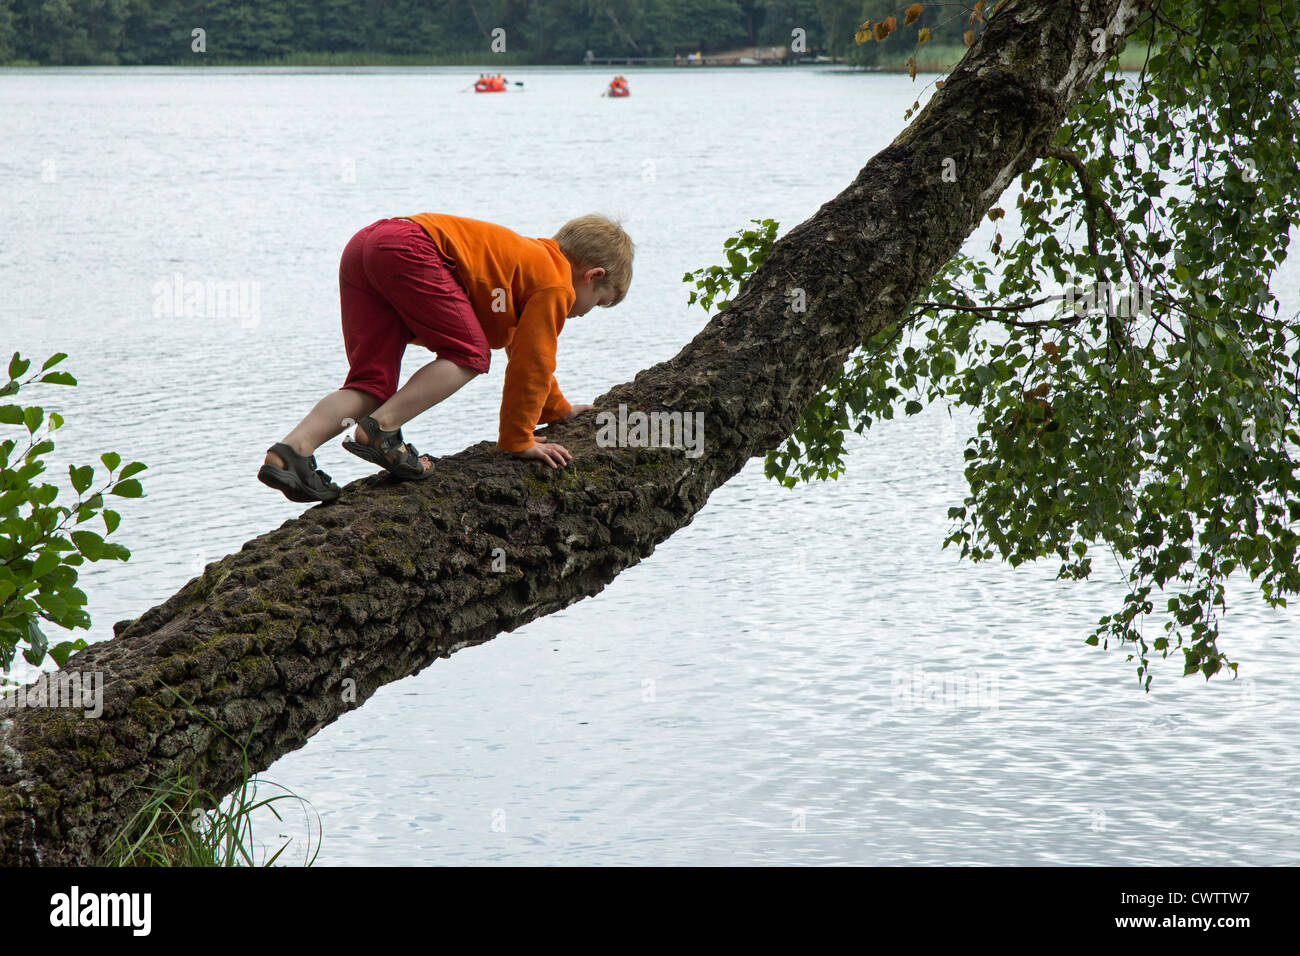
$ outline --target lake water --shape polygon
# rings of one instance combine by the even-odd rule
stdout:
[[[1081,585],[1053,581],[1054,566],[967,565],[939,547],[965,491],[961,452],[972,422],[932,409],[852,438],[848,474],[839,482],[787,491],[764,479],[760,459],[715,493],[697,519],[597,596],[388,686],[264,774],[309,800],[322,817],[324,864],[1295,864],[1300,857],[1300,661],[1294,653],[1296,614],[1272,610],[1239,586],[1220,645],[1242,664],[1238,681],[1185,679],[1171,659],[1143,695],[1123,651],[1086,648],[1087,628],[1122,602],[1118,572]],[[634,283],[624,304],[571,321],[563,333],[557,375],[570,401],[583,402],[676,352],[707,320],[687,299],[682,273],[719,260],[722,241],[752,218],[777,218],[787,230],[837,193],[897,132],[925,82],[811,70],[629,71],[631,98],[599,97],[613,70],[517,70],[525,86],[494,97],[461,92],[477,70],[102,70],[0,71],[0,348],[40,360],[58,350],[81,383],[44,401],[66,415],[53,472],[111,450],[148,463],[145,499],[125,503],[119,540],[133,550],[131,562],[84,571],[96,639],[166,598],[204,566],[302,510],[255,481],[264,451],[345,376],[337,297],[337,260],[350,235],[377,218],[437,210],[500,222],[528,235],[551,235],[564,220],[592,210],[620,215],[638,244]],[[405,429],[419,449],[442,455],[494,436],[504,357],[496,352],[493,371]],[[237,318],[198,318],[167,309],[175,282],[243,282],[249,305]],[[318,453],[320,465],[342,484],[372,470],[332,442]],[[302,849],[301,820],[261,828],[268,845],[283,831]],[[1295,312],[1296,258],[1287,262],[1284,309]],[[429,353],[408,350],[404,378]]]

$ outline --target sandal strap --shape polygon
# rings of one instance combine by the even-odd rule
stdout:
[[[302,465],[306,466],[307,470],[312,471],[316,470],[316,464],[314,454],[309,456],[302,456],[287,443],[280,442],[273,445],[267,450],[278,455],[289,465],[289,470],[302,471]]]
[[[268,451],[279,455],[285,462],[288,470],[298,474],[301,479],[310,484],[314,475],[327,487],[333,483],[330,476],[317,468],[315,455],[303,456],[286,443],[280,442],[271,446]]]
[[[293,459],[302,458],[289,444],[283,442],[279,442],[272,445],[268,450],[268,452],[277,454],[287,462]]]
[[[314,456],[305,457],[301,455],[287,443],[280,442],[271,446],[267,451],[278,455],[284,460],[288,470],[302,472],[302,464],[308,464],[311,469],[315,468]]]
[[[423,470],[423,465],[413,445],[405,441],[401,428],[391,431],[383,431],[372,416],[366,416],[356,423],[366,431],[374,448],[394,465],[415,467]]]

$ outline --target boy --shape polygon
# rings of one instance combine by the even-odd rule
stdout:
[[[600,215],[587,215],[566,223],[553,238],[525,238],[502,226],[471,219],[429,213],[377,221],[356,234],[346,246],[339,266],[343,335],[350,371],[342,388],[322,399],[284,439],[270,448],[257,478],[297,502],[335,500],[342,490],[315,466],[314,450],[355,420],[356,433],[343,447],[401,478],[418,479],[431,475],[432,460],[403,439],[400,427],[489,369],[489,349],[504,348],[508,354],[497,447],[521,458],[541,460],[554,469],[572,460],[569,451],[532,433],[536,425],[569,420],[594,406],[568,404],[554,378],[557,337],[569,317],[585,315],[594,305],[609,307],[623,300],[630,282],[634,244],[618,224]],[[436,359],[417,371],[399,391],[396,387],[402,354],[411,340],[438,354]]]

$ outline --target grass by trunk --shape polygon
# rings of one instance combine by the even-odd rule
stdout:
[[[284,821],[275,804],[288,800],[297,802],[316,816],[314,848],[309,834],[303,864],[311,867],[320,851],[322,832],[319,815],[308,801],[279,784],[249,775],[247,743],[239,745],[243,759],[243,776],[238,786],[222,801],[186,775],[142,787],[149,795],[146,801],[123,825],[102,861],[106,866],[183,867],[273,866],[293,840],[280,835],[286,841],[259,865],[253,829],[254,814],[265,807],[277,821]],[[258,789],[267,785],[285,792],[258,799]]]

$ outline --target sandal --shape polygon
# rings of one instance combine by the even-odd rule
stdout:
[[[393,431],[382,431],[373,417],[367,416],[356,422],[369,437],[371,443],[363,445],[351,439],[343,440],[342,448],[372,463],[380,466],[399,479],[416,480],[426,478],[432,474],[433,468],[424,468],[420,455],[413,445],[404,441],[400,428]]]
[[[268,451],[279,455],[288,467],[283,469],[264,463],[258,473],[258,479],[263,483],[284,493],[286,497],[295,502],[330,502],[341,496],[341,488],[332,482],[329,475],[317,469],[314,455],[305,457],[299,454],[287,443],[276,443]]]

